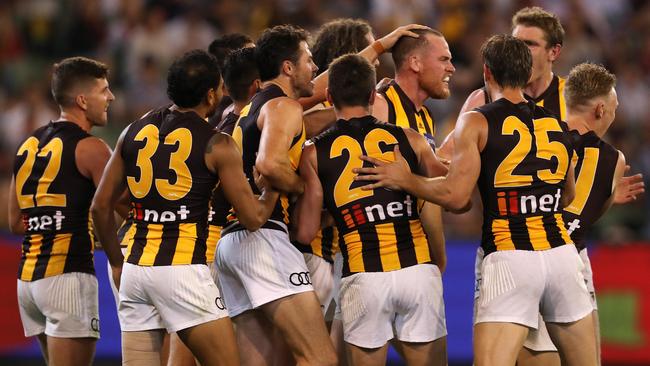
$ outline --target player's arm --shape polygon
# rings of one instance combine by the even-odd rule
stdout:
[[[300,173],[305,183],[305,188],[303,193],[298,199],[295,210],[296,224],[295,239],[301,243],[311,243],[321,227],[321,214],[323,202],[323,193],[322,186],[317,171],[316,147],[311,143],[306,143],[302,153],[299,167]]]
[[[12,177],[9,190],[8,214],[9,226],[10,230],[12,233],[21,235],[25,233],[25,228],[23,223],[21,210],[19,206],[15,185],[15,177]]]
[[[206,148],[205,158],[207,167],[219,176],[221,188],[226,198],[236,211],[238,220],[247,229],[251,231],[257,230],[268,220],[272,213],[279,194],[271,189],[263,189],[263,193],[258,199],[254,194],[244,173],[241,155],[236,143],[229,135],[222,133],[216,133],[210,140]]]
[[[425,202],[420,212],[420,220],[427,237],[429,250],[433,261],[439,268],[442,274],[444,272],[447,262],[444,233],[442,223],[442,212],[441,207],[429,202]],[[418,174],[430,178],[447,175],[448,169],[437,159],[431,147],[421,135],[412,129],[405,129],[406,135],[418,159]]]
[[[303,117],[304,121],[306,136],[307,138],[311,138],[319,134],[328,128],[336,122],[336,117],[333,106],[315,110],[306,111]]]
[[[358,53],[372,64],[377,60],[380,55],[392,48],[401,37],[406,36],[418,38],[418,34],[412,32],[412,30],[421,29],[427,29],[430,27],[416,24],[411,24],[396,28],[393,32],[376,41],[382,46],[380,47],[370,45]],[[326,100],[326,89],[328,86],[328,71],[324,71],[314,79],[314,88],[313,95],[309,97],[300,98],[299,101],[302,106],[306,110],[325,100]]]
[[[124,163],[121,154],[121,149],[124,137],[128,130],[128,126],[122,133],[118,140],[114,151],[104,170],[93,199],[91,207],[91,212],[96,233],[108,258],[113,271],[113,278],[117,287],[119,288],[122,264],[124,260],[117,237],[117,225],[114,213],[116,203],[126,189],[126,178],[124,168]]]
[[[560,204],[561,208],[569,206],[575,197],[576,193],[575,180],[575,167],[572,161],[571,163],[570,161],[567,173],[564,186],[562,191],[562,195],[560,199]]]
[[[485,104],[485,92],[483,88],[479,88],[481,89],[474,90],[468,97],[464,103],[459,113],[460,116],[465,113],[473,110]],[[441,145],[436,151],[437,155],[441,158],[446,160],[450,160],[453,155],[454,145],[454,140],[453,138],[454,130],[452,130],[443,141]]]
[[[301,133],[302,125],[303,110],[299,103],[289,98],[277,98],[270,101],[263,107],[259,118],[264,120],[263,124],[258,152],[255,166],[258,172],[276,189],[283,192],[300,194],[303,190],[303,182],[292,168],[288,152],[290,150],[292,141],[297,134]]]
[[[97,188],[102,177],[105,168],[110,158],[112,152],[110,148],[102,139],[92,136],[78,142],[75,152],[75,160],[77,168],[82,175],[87,178],[92,180]],[[121,199],[115,204],[115,210],[120,216],[125,217],[129,213],[128,201]]]
[[[438,204],[451,211],[458,212],[465,212],[470,208],[471,194],[479,176],[481,166],[480,151],[485,145],[487,138],[487,121],[483,115],[477,112],[470,112],[462,115],[459,119],[454,136],[456,146],[448,175],[443,178],[427,178],[411,173],[407,163],[396,148],[396,162],[386,163],[370,157],[362,156],[362,159],[375,165],[375,168],[360,168],[353,171],[359,175],[355,179],[375,182],[362,187],[366,190],[385,187],[392,189],[403,189],[422,199]]]
[[[612,192],[611,203],[616,204],[626,204],[635,201],[638,195],[644,193],[644,187],[645,187],[642,174],[637,174],[630,176],[624,176],[630,170],[630,166],[626,164],[625,156],[620,150],[612,184]]]

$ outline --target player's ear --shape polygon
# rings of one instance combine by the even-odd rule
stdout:
[[[602,102],[598,102],[596,105],[594,112],[595,116],[596,119],[600,119],[604,116],[605,108],[604,103]]]
[[[292,61],[286,60],[282,62],[282,73],[289,75],[292,75],[294,70],[295,66]]]
[[[551,62],[554,62],[560,55],[562,47],[562,45],[558,44],[557,44],[549,48],[549,58]]]
[[[487,82],[493,79],[492,75],[487,65],[483,64],[483,74],[485,83],[487,86]]]
[[[374,105],[376,96],[376,94],[374,90],[372,90],[370,94],[369,99],[368,105],[370,106]]]
[[[76,95],[74,100],[76,105],[81,109],[85,111],[86,109],[87,111],[87,100],[85,94],[80,94]]]
[[[415,72],[420,72],[421,70],[421,64],[419,56],[415,53],[414,53],[410,55],[409,55],[407,59],[408,65],[411,70]]]
[[[329,88],[326,88],[326,98],[329,104],[333,106],[334,105],[332,97],[329,91]]]

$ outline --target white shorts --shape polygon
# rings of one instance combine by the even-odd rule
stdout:
[[[342,279],[340,292],[344,339],[348,343],[365,348],[376,348],[381,347],[394,337],[403,342],[430,342],[447,335],[446,327],[441,274],[437,266],[430,264],[422,264],[388,272],[370,272],[353,274]]]
[[[340,297],[340,292],[342,276],[343,256],[340,251],[335,254],[334,258],[333,271],[333,288],[332,295],[335,306],[333,317],[335,319],[342,320],[341,312]]]
[[[476,300],[476,314],[475,323],[486,322],[505,322],[514,323],[537,329],[539,322],[539,312],[547,322],[568,323],[581,319],[594,311],[582,272],[584,265],[574,245],[565,245],[542,251],[511,250],[494,252],[484,258],[481,267],[480,291]]]
[[[210,274],[209,269],[206,265],[140,266],[129,263],[124,263],[119,292],[119,318],[122,331],[140,331],[165,328],[170,333],[228,316],[226,309],[218,300],[220,296],[219,291]]]
[[[26,338],[44,333],[48,336],[64,338],[99,338],[98,289],[97,278],[92,274],[77,272],[70,272],[29,282],[18,280],[17,287],[19,310]]]
[[[524,343],[524,347],[539,352],[557,352],[557,349],[551,339],[542,316],[540,315],[538,320],[539,326],[537,330],[531,329],[528,334],[527,338]],[[582,270],[586,286],[590,294],[590,297],[594,311],[597,311],[597,306],[593,281],[593,274],[590,262],[586,248],[578,253],[584,264],[583,271]]]
[[[262,228],[254,232],[243,230],[232,232],[222,236],[217,247],[216,262],[219,275],[219,280],[223,294],[230,316],[234,317],[248,310],[255,309],[262,305],[284,297],[308,291],[313,291],[309,273],[302,253],[291,244],[287,233],[279,230]]]
[[[322,258],[316,255],[308,253],[303,253],[304,259],[309,272],[313,288],[320,303],[321,309],[325,315],[333,300],[333,284],[334,280],[333,269],[333,265]]]

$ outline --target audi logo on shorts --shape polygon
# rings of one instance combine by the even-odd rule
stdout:
[[[299,272],[297,273],[291,273],[289,277],[290,283],[296,286],[307,285],[312,285],[310,277],[309,272]]]
[[[92,318],[91,321],[91,329],[96,332],[99,332],[99,319],[97,318]]]
[[[225,310],[226,308],[226,307],[222,298],[220,297],[216,297],[215,300],[215,304],[219,310]]]

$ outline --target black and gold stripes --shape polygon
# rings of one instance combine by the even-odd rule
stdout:
[[[206,240],[206,256],[208,263],[214,261],[216,250],[217,244],[221,237],[222,226],[214,225],[208,225],[208,236]]]
[[[536,103],[536,105],[543,107],[550,111],[558,118],[562,121],[566,121],[567,116],[566,107],[566,103],[564,95],[565,79],[553,74],[553,77],[549,86],[541,95],[535,98],[528,96],[526,98]]]
[[[344,277],[354,273],[367,272],[384,272],[396,270],[419,264],[431,262],[427,240],[419,220],[399,220],[360,228],[342,235],[341,249],[344,259],[343,273]]]
[[[309,245],[305,245],[297,243],[294,244],[298,250],[304,253],[308,253],[313,254],[322,258],[328,262],[333,264],[334,256],[339,250],[339,236],[338,231],[335,226],[331,226],[319,230],[314,240]]]
[[[502,218],[487,220],[484,230],[484,249],[487,254],[495,251],[516,250],[527,250],[534,251],[545,250],[563,245],[572,243],[571,239],[566,231],[561,214],[556,213],[552,215],[536,216],[523,217],[525,216],[520,216],[509,218]]]
[[[389,110],[389,123],[402,127],[414,129],[424,136],[431,137],[435,136],[435,123],[428,109],[424,105],[420,110],[416,110],[413,103],[394,80],[380,91],[386,100]]]
[[[190,264],[206,264],[206,248],[207,230],[206,226],[195,223],[165,224],[157,224],[137,222],[132,244],[129,247],[125,256],[127,263],[145,266],[185,265]]]

